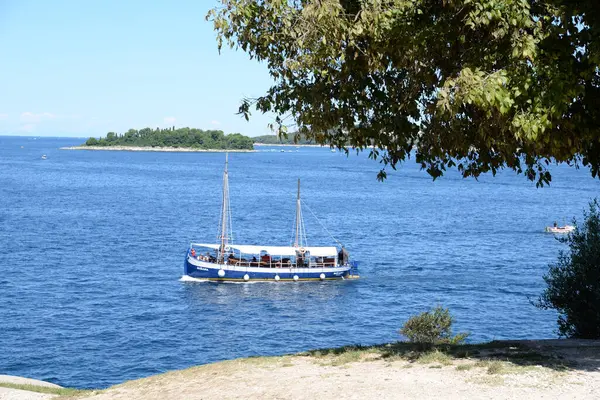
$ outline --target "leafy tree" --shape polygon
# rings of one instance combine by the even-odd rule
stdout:
[[[98,140],[95,138],[91,137],[86,141],[85,145],[88,146],[94,146],[98,145]]]
[[[558,162],[587,166],[595,178],[600,172],[600,27],[600,8],[595,0],[231,0],[221,0],[223,5],[209,12],[207,18],[213,21],[219,48],[224,44],[241,49],[267,65],[275,84],[262,96],[242,101],[240,111],[247,119],[253,106],[260,112],[274,112],[277,116],[275,127],[279,135],[286,135],[288,124],[297,127],[297,134],[321,143],[347,149],[347,142],[360,150],[374,144],[370,156],[385,163],[378,177],[384,179],[386,165],[394,167],[409,157],[414,145],[417,162],[435,179],[454,166],[466,177],[509,167],[542,185],[550,182],[549,163]]]
[[[557,310],[559,314],[558,319],[559,335],[568,337],[592,339],[600,339],[600,206],[597,199],[590,203],[589,212],[584,213],[584,224],[580,227],[575,223],[576,229],[565,238],[558,239],[569,245],[569,253],[560,252],[557,263],[550,266],[548,274],[544,276],[547,287],[538,300],[536,304],[539,308]]]
[[[409,318],[403,326],[400,332],[403,336],[407,337],[410,342],[423,345],[446,344],[461,344],[467,337],[468,333],[462,333],[452,336],[451,328],[454,320],[448,309],[439,306],[434,309]]]

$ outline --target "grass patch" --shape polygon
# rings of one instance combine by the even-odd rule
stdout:
[[[425,364],[438,363],[444,365],[452,365],[452,358],[447,354],[443,352],[436,349],[436,350],[421,354],[416,360],[418,363]]]
[[[438,344],[426,350],[413,343],[399,342],[369,346],[353,345],[336,348],[317,349],[299,354],[301,356],[309,356],[319,359],[323,365],[340,365],[351,362],[382,360],[389,362],[399,361],[418,362],[424,364],[437,362],[443,365],[450,365],[454,359],[468,359],[479,361],[479,368],[485,362],[485,368],[490,369],[490,374],[513,373],[518,373],[522,371],[519,367],[528,367],[539,366],[557,371],[565,371],[571,367],[559,356],[542,354],[522,344],[509,341],[493,341],[488,343],[455,345],[447,344]],[[490,360],[495,360],[501,364],[493,366],[488,365]]]
[[[83,390],[68,388],[59,388],[26,384],[4,383],[0,383],[0,387],[2,387],[27,391],[39,393],[59,395],[65,396],[69,396],[80,395],[93,392],[89,390]]]
[[[491,361],[487,368],[487,373],[491,375],[501,374],[506,372],[507,371],[505,367],[503,362],[497,361]]]
[[[456,366],[456,370],[461,371],[466,371],[471,370],[474,366],[474,364],[463,364]]]
[[[359,351],[348,351],[350,352],[343,353],[335,356],[330,359],[328,363],[325,363],[325,365],[338,366],[344,365],[349,363],[361,361],[363,356],[363,352]]]

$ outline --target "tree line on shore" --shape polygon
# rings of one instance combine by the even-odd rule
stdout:
[[[268,144],[281,144],[298,145],[317,144],[315,140],[311,139],[301,136],[296,137],[291,134],[286,137],[282,135],[266,135],[258,136],[253,138],[255,143]]]
[[[139,130],[131,129],[122,134],[110,132],[104,137],[98,139],[91,137],[85,142],[85,146],[128,146],[151,147],[175,147],[205,149],[220,149],[253,150],[253,139],[239,133],[235,133],[226,135],[220,130],[204,130],[186,127],[177,129],[173,127],[164,129],[156,128],[157,129],[145,128]]]

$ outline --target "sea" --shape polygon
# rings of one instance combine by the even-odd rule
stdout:
[[[499,339],[557,338],[556,313],[531,305],[544,288],[543,276],[565,245],[543,229],[556,221],[561,225],[581,218],[589,202],[600,193],[600,181],[592,178],[588,169],[552,165],[552,185],[542,188],[511,171],[464,180],[455,170],[434,181],[411,159],[389,172],[386,182],[375,179],[381,165],[363,153],[345,153],[317,147],[257,147],[258,152],[229,154],[229,173],[234,243],[244,244],[288,245],[293,237],[297,178],[301,180],[308,245],[345,245],[352,259],[358,261],[361,278],[357,281],[225,284],[182,280],[184,254],[191,242],[214,242],[218,232],[224,153],[181,153],[60,150],[84,142],[84,138],[0,137],[0,373],[36,378],[75,388],[100,388],[162,372],[239,357],[288,354],[313,349],[354,344],[368,345],[400,340],[399,328],[410,316],[440,305],[451,309],[455,332],[470,332],[469,342]]]

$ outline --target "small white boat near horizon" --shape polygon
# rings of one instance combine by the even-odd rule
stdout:
[[[42,160],[46,160],[47,158],[47,157],[44,153],[41,157]]]
[[[571,225],[558,226],[556,223],[552,226],[548,227],[545,228],[545,232],[549,233],[562,234],[567,234],[573,231],[574,231],[575,227]]]

